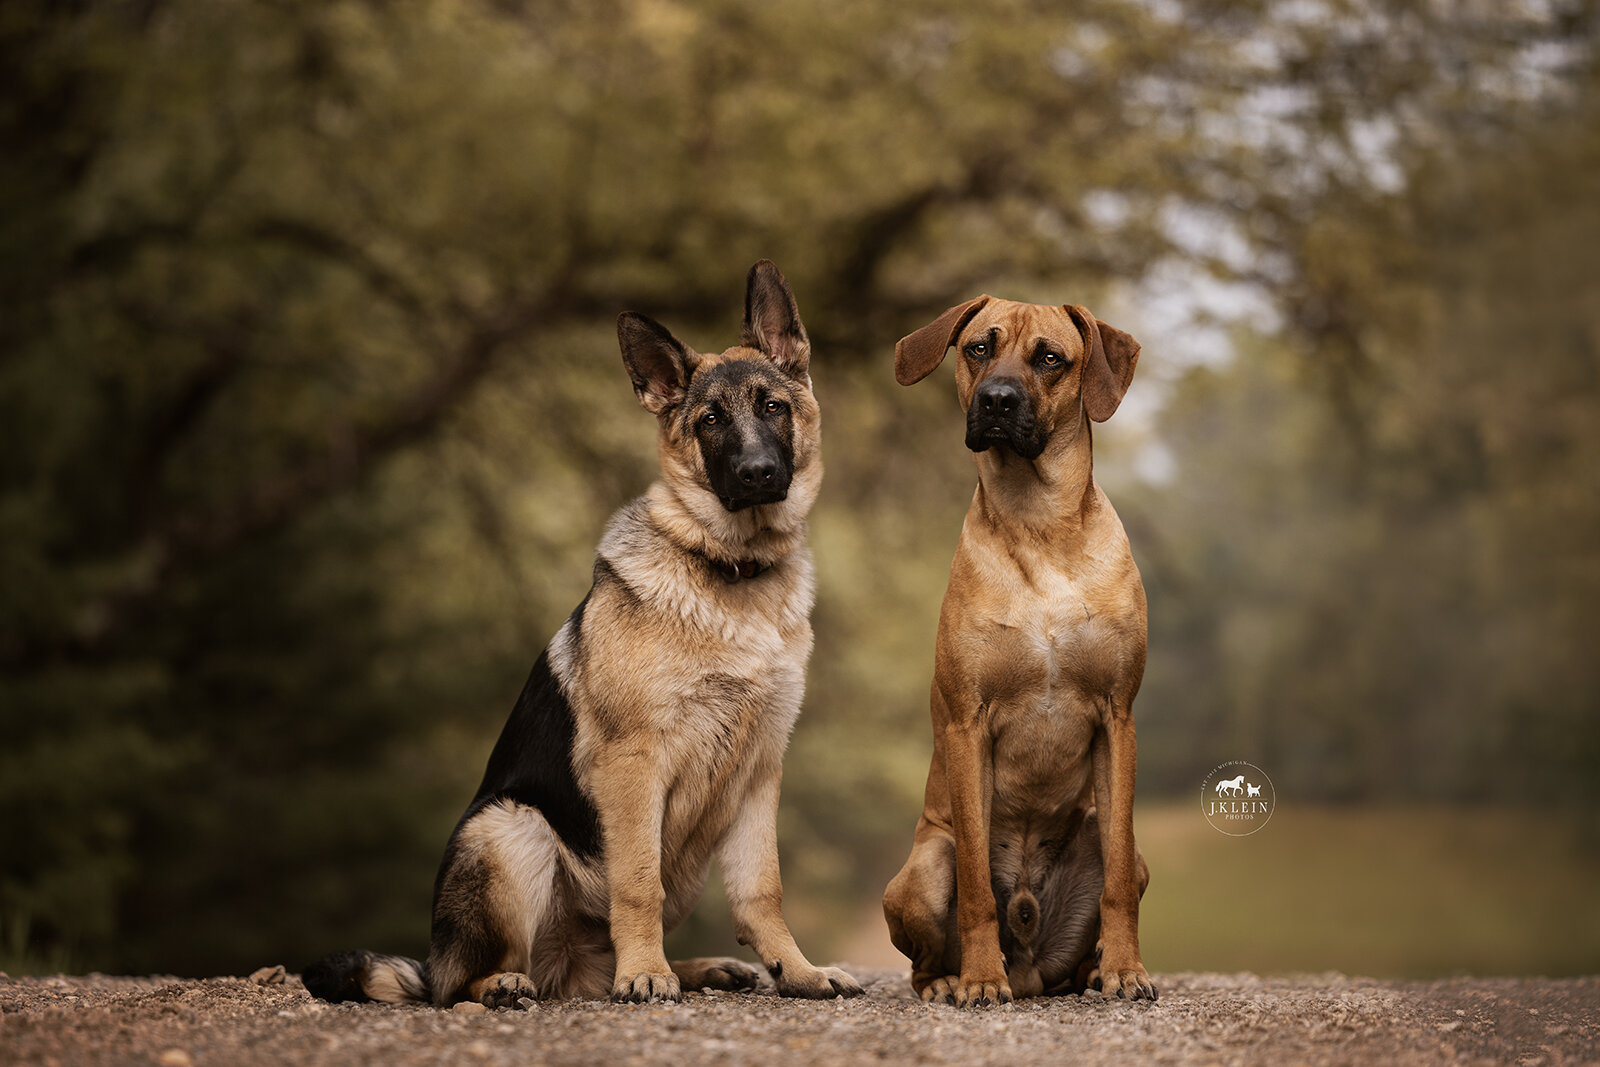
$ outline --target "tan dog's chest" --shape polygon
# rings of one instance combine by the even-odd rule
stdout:
[[[1128,622],[1106,606],[1112,599],[1079,577],[1053,570],[1035,571],[1023,582],[1016,575],[1004,585],[1009,595],[988,601],[981,610],[964,612],[965,642],[982,655],[966,659],[978,673],[976,691],[987,708],[995,761],[992,819],[996,825],[1055,813],[1077,805],[1088,781],[1090,763],[1087,757],[1096,726],[1101,722],[1108,661],[1125,659],[1118,646],[1126,642]]]

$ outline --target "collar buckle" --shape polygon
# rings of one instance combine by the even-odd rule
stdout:
[[[754,560],[745,560],[734,563],[716,562],[716,568],[720,576],[729,584],[736,584],[740,581],[753,579],[769,568]]]

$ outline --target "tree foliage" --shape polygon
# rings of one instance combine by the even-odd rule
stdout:
[[[611,322],[626,307],[654,314],[702,349],[732,342],[743,271],[761,255],[783,264],[814,338],[829,474],[813,527],[822,583],[808,709],[791,751],[782,830],[792,901],[870,902],[905,843],[927,761],[925,698],[937,604],[972,478],[944,377],[902,393],[888,371],[893,339],[975,291],[1110,307],[1141,337],[1142,293],[1219,281],[1262,295],[1280,328],[1240,329],[1234,362],[1171,379],[1190,360],[1181,331],[1145,354],[1146,390],[1169,378],[1158,418],[1103,436],[1102,451],[1166,448],[1174,471],[1154,482],[1106,467],[1152,589],[1152,669],[1141,704],[1148,783],[1185,790],[1218,758],[1258,752],[1308,796],[1593,796],[1595,676],[1582,647],[1595,601],[1594,20],[1588,4],[1416,6],[1375,0],[1310,3],[758,3],[747,0],[201,2],[197,0],[18,1],[0,17],[0,694],[0,955],[20,966],[225,970],[353,945],[420,951],[433,864],[530,661],[584,589],[604,517],[652,477],[652,429],[620,374]]]
[[[1188,721],[1162,729],[1157,773],[1179,785],[1186,749],[1253,751],[1313,797],[1565,802],[1593,814],[1600,780],[1600,670],[1592,651],[1600,593],[1593,538],[1600,529],[1600,219],[1593,188],[1599,98],[1590,84],[1575,109],[1544,126],[1510,136],[1481,130],[1415,160],[1402,188],[1353,222],[1343,205],[1312,223],[1302,254],[1346,326],[1334,348],[1350,361],[1337,382],[1322,363],[1330,354],[1318,328],[1275,340],[1247,339],[1229,368],[1191,371],[1163,416],[1162,436],[1178,457],[1171,483],[1141,490],[1137,543],[1151,553],[1153,641],[1175,653],[1156,663],[1154,685]]]

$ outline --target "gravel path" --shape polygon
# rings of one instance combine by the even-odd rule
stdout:
[[[1158,1004],[1107,1001],[1097,996],[1044,999],[971,1011],[925,1006],[913,998],[903,973],[855,970],[869,994],[851,1001],[793,1002],[770,993],[689,995],[682,1004],[625,1006],[583,1001],[540,1004],[527,1011],[470,1012],[369,1005],[327,1005],[312,999],[294,977],[267,967],[250,978],[181,979],[108,977],[0,978],[0,1064],[206,1064],[455,1064],[519,1062],[561,1064],[841,1064],[902,1063],[1005,1064],[1148,1062],[1182,1064],[1600,1064],[1600,979],[1470,979],[1404,984],[1329,975],[1259,978],[1252,975],[1160,974]]]

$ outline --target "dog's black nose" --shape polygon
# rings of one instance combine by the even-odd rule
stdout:
[[[776,477],[777,469],[776,460],[767,455],[742,462],[737,466],[736,475],[743,485],[750,488],[763,488],[771,485]]]
[[[998,379],[983,383],[976,392],[975,403],[982,415],[998,418],[1004,418],[1012,416],[1022,408],[1026,399],[1026,394],[1020,383],[1006,379]]]

